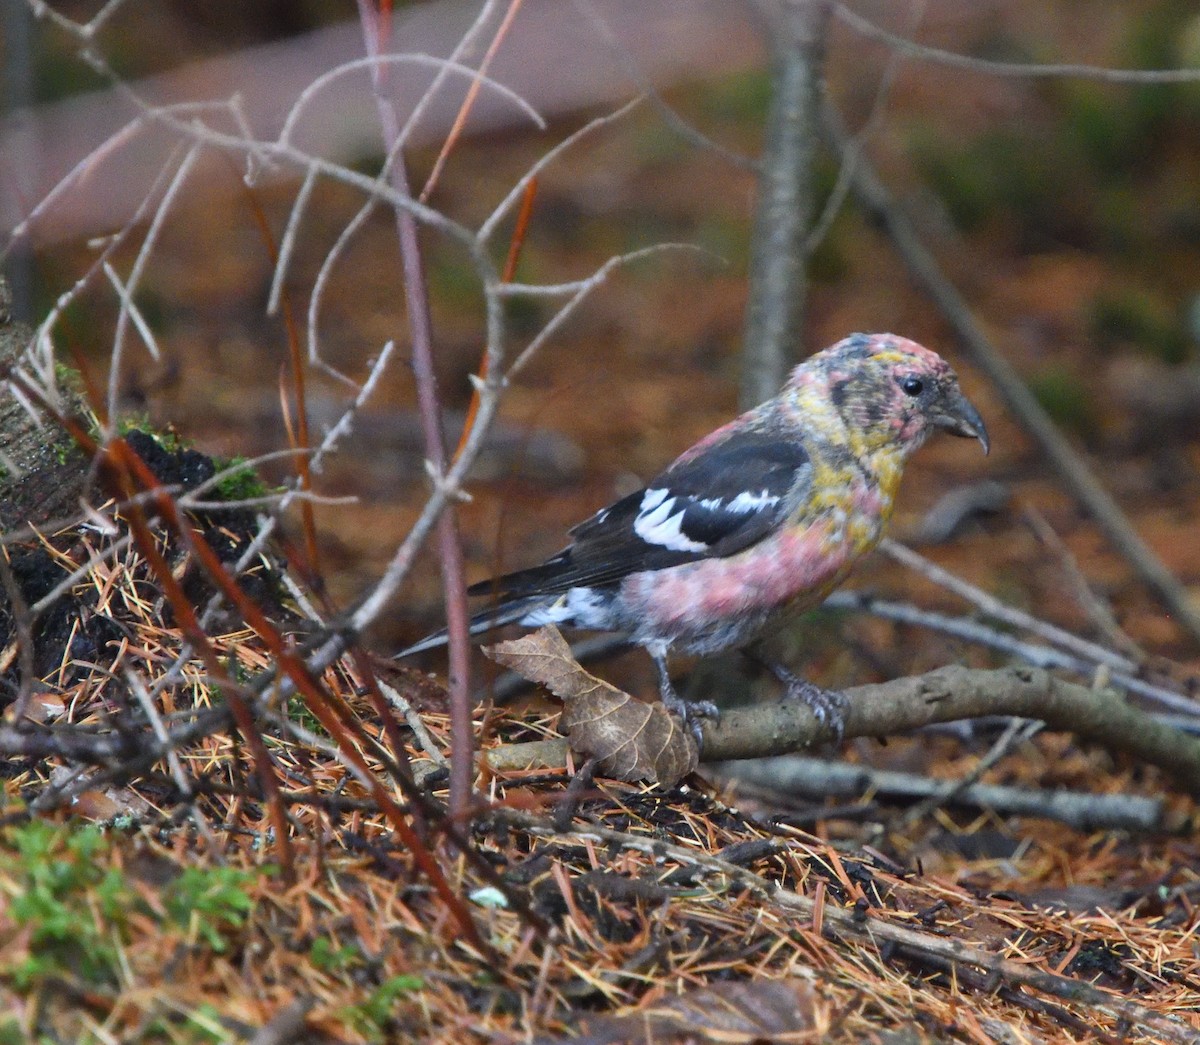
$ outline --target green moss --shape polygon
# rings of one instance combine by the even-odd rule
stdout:
[[[363,956],[358,947],[352,944],[338,945],[328,937],[317,937],[312,942],[309,952],[310,961],[314,967],[321,971],[329,973],[339,973],[363,963]]]
[[[1058,367],[1050,367],[1032,378],[1029,383],[1032,392],[1049,415],[1061,426],[1080,435],[1086,439],[1094,436],[1098,430],[1098,421],[1091,396],[1082,381],[1068,370]]]
[[[54,365],[55,379],[58,386],[66,391],[77,394],[83,394],[83,383],[82,378],[78,370],[60,361],[56,361]]]
[[[388,1036],[394,1025],[394,1014],[398,1000],[423,988],[425,983],[420,977],[411,975],[398,975],[384,981],[361,1003],[346,1008],[343,1013],[348,1022],[371,1041],[395,1040]]]
[[[1054,133],[1038,132],[1024,128],[995,128],[963,144],[945,137],[941,131],[928,129],[916,131],[911,142],[918,167],[946,207],[954,223],[965,231],[976,231],[986,223],[1002,218],[1032,237],[1063,234],[1079,223],[1074,204],[1078,195],[1079,161]]]
[[[1189,348],[1187,333],[1178,318],[1149,294],[1133,289],[1099,294],[1090,302],[1088,320],[1089,333],[1099,347],[1109,350],[1122,346],[1134,346],[1168,363],[1176,364],[1185,361]]]
[[[231,471],[216,483],[215,492],[217,499],[231,502],[257,499],[269,496],[271,491],[244,457],[236,457],[228,459],[212,458],[218,473]]]
[[[328,738],[328,734],[320,720],[309,708],[304,698],[298,695],[294,695],[287,700],[286,712],[288,720],[303,729],[320,737]]]
[[[148,414],[141,412],[134,412],[117,419],[116,432],[121,438],[133,432],[140,432],[152,438],[164,450],[170,453],[176,453],[190,448],[190,444],[173,429],[160,430],[155,428],[151,422]]]
[[[202,940],[212,952],[223,953],[229,948],[227,932],[242,926],[256,903],[246,890],[257,876],[257,872],[249,872],[230,867],[203,868],[191,866],[187,868],[164,889],[163,898],[167,914],[180,926],[186,928],[193,938]]]
[[[255,903],[246,888],[260,874],[273,870],[242,871],[226,867],[190,867],[161,887],[159,905],[146,902],[140,884],[130,881],[119,862],[111,859],[114,837],[95,825],[55,825],[36,819],[0,830],[0,874],[10,894],[6,917],[26,936],[25,948],[0,973],[19,990],[30,990],[47,978],[66,976],[94,984],[113,985],[119,981],[121,948],[129,942],[133,920],[156,920],[163,926],[188,931],[195,945],[219,952],[228,949],[228,933],[241,927]]]
[[[711,119],[735,124],[739,127],[762,128],[773,96],[773,83],[769,69],[757,68],[734,74],[705,85],[700,90],[699,103],[706,115]]]

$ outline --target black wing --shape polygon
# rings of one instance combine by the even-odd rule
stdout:
[[[756,430],[734,431],[720,441],[685,454],[642,490],[627,496],[572,529],[573,544],[541,565],[471,586],[470,594],[492,593],[507,596],[562,593],[573,587],[611,584],[635,572],[661,569],[704,558],[730,556],[759,541],[779,525],[802,496],[813,469],[803,445]]]

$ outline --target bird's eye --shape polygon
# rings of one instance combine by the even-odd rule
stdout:
[[[919,396],[924,389],[924,383],[920,378],[913,376],[907,376],[901,382],[901,387],[904,393],[912,397]]]

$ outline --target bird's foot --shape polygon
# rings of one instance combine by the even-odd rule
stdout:
[[[667,712],[682,719],[685,726],[691,731],[699,746],[703,747],[702,732],[702,720],[707,719],[717,722],[720,718],[719,708],[712,701],[688,701],[682,698],[672,688],[663,690],[661,694],[662,702]]]
[[[795,674],[782,666],[771,664],[770,669],[785,686],[787,698],[800,700],[808,706],[819,723],[826,726],[832,731],[835,742],[840,744],[844,737],[847,713],[849,706],[847,699],[843,693],[837,690],[825,689]]]
[[[686,701],[677,694],[671,681],[666,661],[665,654],[651,652],[658,671],[661,700],[667,712],[681,718],[685,726],[690,729],[700,750],[703,746],[701,720],[707,718],[718,721],[720,717],[720,711],[712,701]]]

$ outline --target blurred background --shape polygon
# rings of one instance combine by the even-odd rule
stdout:
[[[470,579],[537,561],[561,547],[565,528],[652,475],[695,439],[736,413],[755,175],[725,153],[757,157],[772,87],[762,27],[752,6],[731,0],[682,0],[664,5],[598,0],[589,4],[522,4],[491,68],[548,119],[544,131],[486,91],[428,202],[473,228],[537,159],[579,127],[639,94],[639,77],[720,150],[685,139],[649,101],[591,135],[550,166],[542,177],[517,278],[532,283],[584,278],[611,256],[666,241],[699,245],[703,253],[663,252],[620,269],[543,348],[509,391],[461,516]],[[1200,83],[1122,84],[1075,76],[1004,76],[912,58],[890,64],[892,49],[834,16],[827,51],[828,94],[989,334],[1174,574],[1200,599]],[[928,344],[952,360],[993,434],[991,457],[958,440],[935,440],[910,467],[892,532],[1007,602],[1107,642],[1119,631],[1184,678],[1200,666],[1196,649],[1089,521],[908,276],[886,239],[847,198],[812,255],[804,356],[853,331],[891,330]],[[295,170],[270,170],[248,190],[241,159],[211,149],[173,204],[136,297],[163,350],[158,362],[133,345],[119,379],[124,406],[213,454],[251,456],[287,446],[279,389],[288,350],[284,320],[265,312],[274,267],[259,213],[278,242],[300,183]],[[333,271],[318,328],[324,359],[360,381],[385,341],[397,339],[401,358],[315,486],[359,501],[316,511],[326,581],[344,605],[369,586],[410,528],[426,497],[393,216],[381,208],[366,221]],[[298,93],[322,71],[363,54],[354,4],[329,0],[243,4],[131,0],[117,8],[91,42],[125,84],[155,102],[239,97],[256,135],[275,136]],[[1200,16],[1187,0],[879,3],[846,5],[877,26],[936,48],[992,61],[1078,63],[1137,69],[1200,67]],[[5,118],[0,154],[0,215],[12,231],[69,169],[138,114],[126,96],[81,57],[81,41],[16,0],[3,0]],[[153,126],[110,149],[69,194],[41,211],[5,262],[22,313],[36,323],[93,261],[96,239],[127,222],[155,179],[173,139]],[[958,661],[992,664],[991,654],[877,619],[826,613],[813,619],[803,642],[812,677],[837,684]],[[468,403],[483,340],[482,294],[463,249],[425,230],[437,363],[451,441]],[[381,161],[373,101],[363,73],[342,78],[306,108],[297,133],[307,148],[374,175]],[[363,202],[359,193],[320,178],[299,232],[286,290],[301,325],[319,265]],[[396,7],[395,50],[446,55],[479,5],[439,0]],[[105,372],[118,300],[99,280],[68,307],[54,335]],[[432,543],[374,643],[388,649],[442,623],[439,574]],[[961,613],[952,597],[877,555],[857,573],[856,587]],[[457,82],[430,108],[408,157],[413,185],[423,184],[466,89]],[[307,404],[316,430],[338,418],[351,394],[314,371]],[[551,317],[550,301],[513,300],[508,317],[517,350]],[[415,101],[430,73],[409,69],[395,79],[397,97]],[[822,201],[836,186],[840,160],[823,151],[817,170]],[[56,2],[54,11],[86,20],[101,4]],[[139,239],[116,254],[116,269],[128,273]]]

